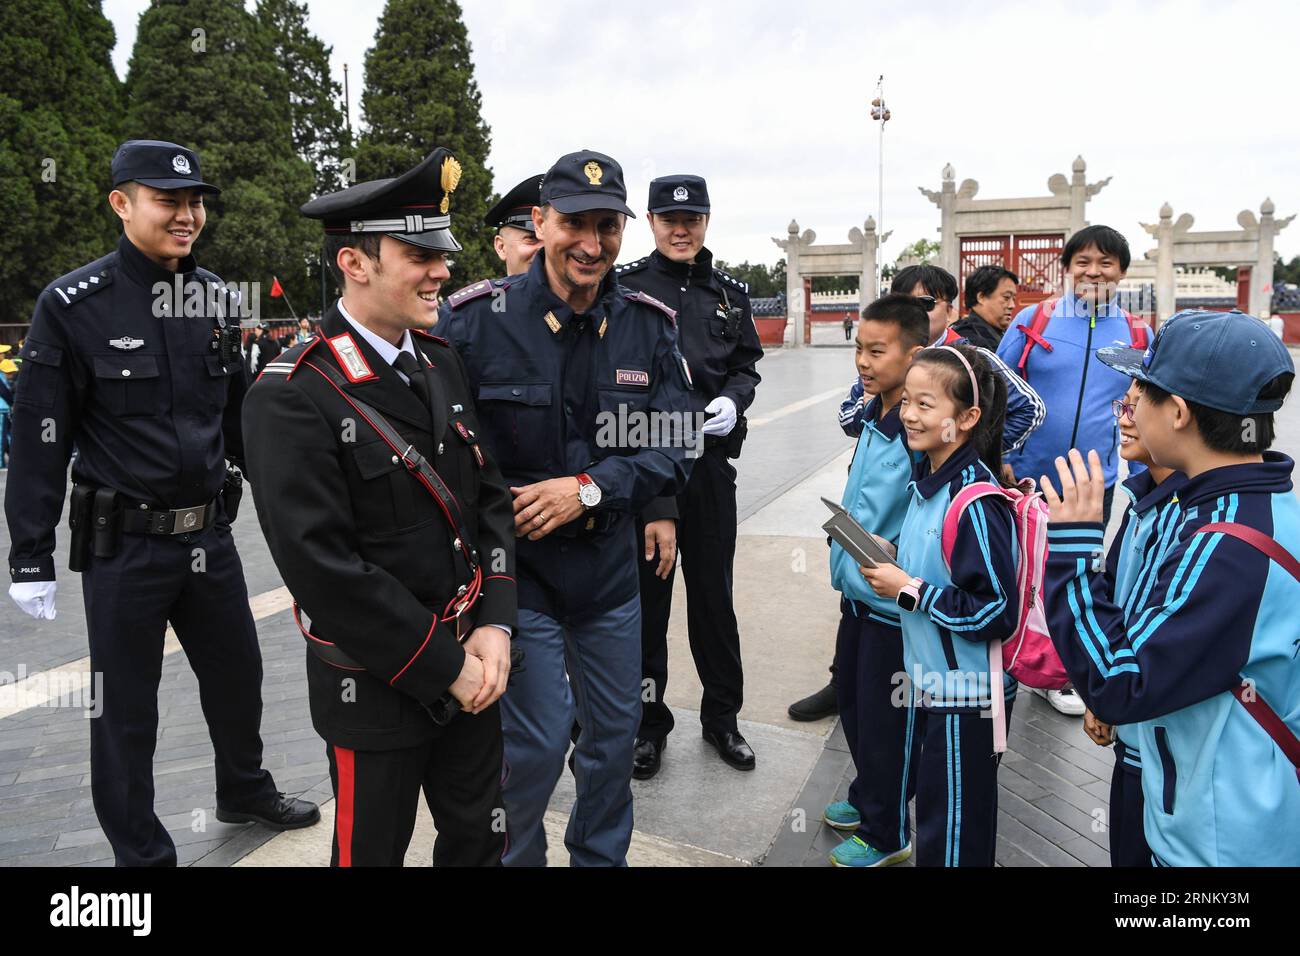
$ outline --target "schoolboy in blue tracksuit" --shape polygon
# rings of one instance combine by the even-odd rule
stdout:
[[[1132,724],[1141,750],[1145,834],[1155,866],[1300,865],[1300,779],[1282,748],[1242,701],[1267,703],[1292,738],[1300,729],[1300,664],[1294,619],[1300,600],[1300,583],[1256,548],[1224,532],[1197,533],[1209,523],[1235,522],[1272,538],[1293,555],[1300,552],[1300,504],[1293,493],[1291,458],[1267,450],[1274,437],[1273,417],[1290,388],[1295,369],[1286,348],[1264,324],[1241,313],[1185,312],[1166,321],[1145,354],[1131,349],[1104,350],[1098,358],[1143,383],[1134,421],[1154,462],[1186,472],[1177,538],[1161,562],[1153,585],[1128,615],[1108,597],[1091,566],[1103,540],[1100,516],[1104,477],[1098,454],[1091,450],[1087,467],[1076,449],[1054,469],[1063,488],[1059,497],[1044,475],[1044,492],[1052,511],[1045,600],[1053,642],[1082,695],[1103,722]]]
[[[1018,621],[1017,551],[1012,513],[1003,501],[981,497],[969,505],[959,520],[949,568],[942,553],[941,530],[952,499],[972,482],[999,482],[1004,397],[1002,381],[974,347],[927,348],[916,355],[907,377],[901,417],[911,449],[925,454],[916,466],[898,544],[898,565],[861,570],[877,595],[894,599],[901,610],[904,662],[926,717],[916,788],[917,864],[924,866],[993,866],[996,840],[997,791],[993,723],[986,715],[995,692],[1010,698],[1016,685],[991,687],[988,660],[989,641],[1010,638]],[[1006,717],[1009,721],[1011,700],[1006,700]]]
[[[911,855],[907,806],[915,780],[914,757],[920,737],[918,713],[897,680],[904,670],[899,610],[894,601],[877,596],[858,571],[858,563],[838,544],[832,542],[830,556],[831,583],[841,594],[841,618],[835,650],[836,693],[841,722],[857,773],[846,799],[827,806],[823,817],[830,826],[854,833],[829,855],[833,866],[874,867],[900,862]],[[897,541],[908,502],[908,487],[913,459],[902,436],[898,405],[912,357],[923,348],[929,335],[926,313],[912,296],[888,295],[867,306],[857,329],[855,361],[861,382],[873,392],[863,432],[857,443],[841,504],[863,527],[892,544]]]
[[[1154,463],[1137,433],[1132,414],[1140,400],[1140,390],[1135,381],[1123,399],[1113,403],[1120,436],[1119,454],[1127,461],[1147,466],[1121,483],[1121,490],[1128,500],[1118,534],[1107,553],[1104,582],[1099,584],[1130,617],[1149,596],[1166,551],[1176,542],[1181,508],[1178,494],[1187,476]],[[1144,802],[1141,787],[1141,751],[1135,729],[1098,723],[1090,712],[1085,715],[1085,728],[1094,741],[1102,745],[1113,743],[1115,762],[1109,800],[1109,834],[1111,865],[1117,867],[1149,867],[1151,854],[1143,832]]]

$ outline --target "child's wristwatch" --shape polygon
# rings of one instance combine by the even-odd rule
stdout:
[[[919,601],[919,589],[923,582],[920,578],[914,577],[905,585],[901,588],[896,598],[896,604],[902,610],[910,612],[915,611]]]

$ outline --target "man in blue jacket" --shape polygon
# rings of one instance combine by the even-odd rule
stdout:
[[[1046,404],[1046,417],[1025,443],[1005,458],[1017,478],[1055,474],[1054,459],[1074,447],[1098,450],[1105,479],[1103,522],[1108,521],[1118,470],[1118,428],[1111,411],[1112,402],[1123,398],[1130,380],[1095,359],[1099,348],[1131,345],[1130,321],[1115,299],[1115,290],[1131,262],[1126,238],[1112,228],[1096,224],[1076,232],[1066,244],[1060,260],[1067,276],[1067,291],[1055,304],[1047,326],[1037,333],[1031,327],[1036,306],[1021,310],[1005,333],[996,353],[1010,368],[1019,367],[1027,343],[1034,343],[1020,372]],[[1034,690],[1062,714],[1081,717],[1085,707],[1072,687],[1061,690]]]
[[[1099,454],[1090,450],[1087,468],[1078,449],[1053,464],[1061,495],[1042,477],[1051,516],[1045,590],[1049,629],[1066,669],[1097,716],[1106,723],[1132,724],[1143,756],[1144,829],[1154,866],[1300,866],[1300,756],[1300,671],[1293,611],[1300,600],[1300,581],[1243,536],[1293,555],[1300,553],[1300,507],[1293,490],[1293,460],[1268,449],[1275,437],[1274,418],[1294,380],[1294,365],[1285,347],[1262,322],[1236,311],[1227,313],[1183,312],[1166,322],[1147,351],[1103,349],[1100,359],[1142,385],[1134,423],[1154,462],[1186,473],[1176,540],[1160,559],[1155,585],[1127,614],[1099,586],[1104,476]]]

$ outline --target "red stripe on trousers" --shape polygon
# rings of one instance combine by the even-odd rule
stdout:
[[[336,806],[336,833],[339,850],[338,866],[343,867],[351,867],[351,859],[355,796],[354,751],[336,746],[335,751],[337,769],[338,787]]]

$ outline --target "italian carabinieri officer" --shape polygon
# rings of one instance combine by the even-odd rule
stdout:
[[[324,223],[326,260],[341,293],[313,341],[293,347],[267,366],[249,392],[244,409],[248,471],[260,521],[275,561],[292,596],[303,636],[313,724],[326,743],[336,807],[332,865],[402,865],[422,789],[437,826],[434,865],[496,865],[505,849],[505,822],[500,797],[503,743],[498,700],[506,688],[510,667],[510,634],[516,619],[513,504],[498,467],[478,441],[479,423],[461,359],[445,341],[427,332],[436,322],[440,288],[449,276],[446,255],[461,248],[450,232],[449,203],[462,171],[454,156],[439,147],[415,168],[396,178],[366,182],[309,202],[301,212]]]

